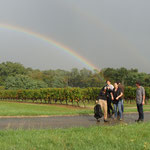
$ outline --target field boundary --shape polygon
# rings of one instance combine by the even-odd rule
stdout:
[[[33,116],[32,115],[30,116],[31,115],[27,116],[0,116],[0,119],[15,118],[47,118],[52,117],[50,118],[55,117],[67,117],[82,116],[94,116],[94,112],[93,114],[80,114],[66,115],[39,115],[35,116],[37,115]],[[138,114],[138,112],[124,112],[123,114],[127,115],[130,114]],[[150,113],[150,111],[144,111],[144,113]]]

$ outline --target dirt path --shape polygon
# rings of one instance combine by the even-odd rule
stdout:
[[[0,118],[0,129],[15,129],[19,128],[26,129],[43,129],[56,128],[60,128],[79,127],[87,127],[95,125],[113,125],[121,123],[135,123],[135,121],[138,117],[137,113],[132,113],[128,114],[124,114],[124,121],[122,122],[112,120],[114,119],[109,119],[109,121],[108,123],[104,123],[102,118],[98,124],[95,119],[92,115],[70,116],[61,116],[43,117],[35,117],[15,118]],[[150,121],[150,112],[145,112],[145,122],[148,121]]]

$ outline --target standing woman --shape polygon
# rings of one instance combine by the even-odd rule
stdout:
[[[112,101],[114,105],[115,118],[113,119],[117,119],[117,114],[119,110],[120,120],[121,122],[122,118],[122,107],[121,109],[122,105],[122,98],[123,94],[121,89],[119,88],[117,83],[114,83],[114,88],[112,94],[111,92],[112,100]]]

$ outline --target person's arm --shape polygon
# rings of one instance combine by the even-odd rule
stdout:
[[[114,100],[113,93],[111,91],[110,95],[111,93],[111,99]]]
[[[144,105],[145,103],[145,89],[143,87],[143,94],[142,92],[143,98],[142,104]]]
[[[123,94],[122,91],[120,95],[116,97],[116,101],[117,100],[124,95]]]
[[[145,102],[145,95],[143,95],[143,101],[142,103],[144,106]]]

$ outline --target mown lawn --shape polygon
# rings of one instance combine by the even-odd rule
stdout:
[[[38,104],[22,103],[8,102],[4,102],[0,101],[0,116],[29,116],[46,115],[67,115],[84,114],[88,114],[93,113],[93,109],[87,109],[74,107],[66,106],[48,105],[42,104]]]
[[[89,114],[93,114],[93,109],[95,104],[91,105],[87,108],[82,108],[74,107],[63,105],[59,105],[41,104],[23,103],[12,102],[8,102],[0,101],[0,116],[30,116],[47,115],[74,115]],[[131,104],[131,107],[128,103],[127,107],[125,103],[125,107],[124,111],[127,112],[137,112],[137,109],[135,104]],[[150,111],[150,105],[144,105],[144,111]]]
[[[1,130],[0,133],[0,149],[5,150],[150,150],[150,122],[146,123],[127,125],[105,126],[97,126],[86,128],[81,127],[79,128],[60,129],[38,130],[21,130],[23,129],[15,130]]]

